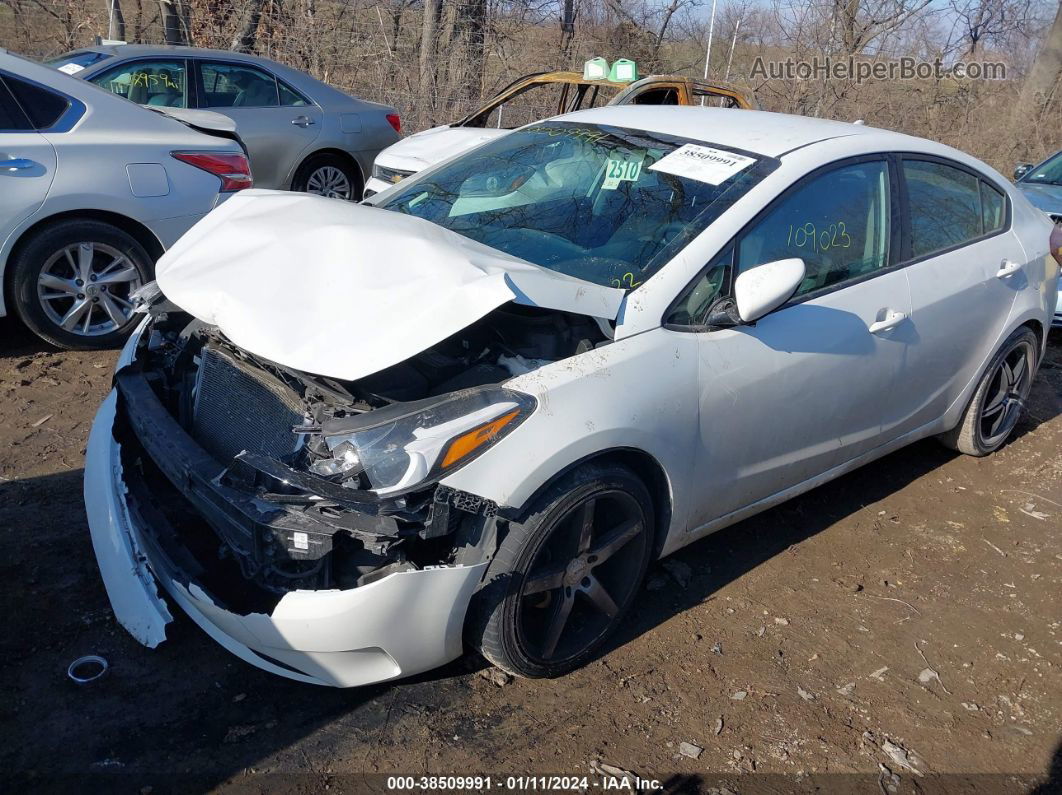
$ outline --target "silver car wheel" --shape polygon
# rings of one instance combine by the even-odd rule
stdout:
[[[306,192],[332,198],[347,200],[351,199],[352,193],[352,185],[346,174],[337,167],[328,165],[320,167],[311,173],[306,184]]]
[[[1028,342],[1022,341],[1006,354],[999,363],[991,379],[981,412],[979,428],[983,444],[987,447],[995,446],[1012,431],[1018,420],[1031,388],[1035,351]]]
[[[114,332],[127,324],[134,310],[129,296],[142,285],[141,273],[125,254],[113,247],[102,243],[82,242],[61,248],[45,262],[38,279],[37,294],[42,308],[48,319],[64,330],[80,336],[98,336]]]

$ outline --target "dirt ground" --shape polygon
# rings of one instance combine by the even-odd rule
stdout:
[[[116,353],[58,353],[39,343],[11,320],[0,320],[0,506],[3,636],[2,721],[4,778],[34,789],[81,789],[110,778],[123,790],[147,792],[220,790],[385,791],[386,779],[362,774],[563,774],[602,779],[594,770],[619,768],[662,783],[668,791],[956,791],[1062,792],[1062,336],[1055,332],[1016,440],[986,460],[957,456],[931,441],[920,443],[686,549],[652,570],[648,588],[611,651],[563,680],[494,682],[481,661],[471,655],[438,672],[396,684],[342,691],[297,684],[256,670],[222,650],[178,611],[167,642],[153,651],[137,645],[113,619],[93,558],[81,498],[83,452],[94,410],[107,390]],[[109,675],[80,688],[65,678],[68,662],[90,652],[110,660]]]

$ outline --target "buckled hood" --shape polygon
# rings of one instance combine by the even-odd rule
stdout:
[[[234,343],[257,355],[295,369],[346,380],[356,380],[396,364],[453,335],[508,301],[613,320],[617,317],[625,293],[533,265],[418,218],[373,207],[292,192],[248,190],[235,195],[193,227],[158,261],[155,278],[168,299],[200,320],[216,325]]]

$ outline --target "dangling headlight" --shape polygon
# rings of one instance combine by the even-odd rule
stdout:
[[[537,404],[532,396],[498,387],[486,387],[452,393],[443,397],[394,405],[356,416],[329,420],[322,424],[321,436],[332,457],[316,460],[309,469],[317,474],[329,476],[364,474],[373,490],[380,494],[404,491],[430,480],[434,480],[474,459],[514,429],[533,412]]]

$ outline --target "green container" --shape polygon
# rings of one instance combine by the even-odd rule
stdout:
[[[583,78],[589,80],[603,80],[608,78],[609,74],[609,64],[607,60],[601,57],[596,57],[588,60],[584,63]]]
[[[615,82],[632,82],[638,79],[638,74],[636,62],[628,59],[622,58],[617,60],[612,64],[609,79]]]

